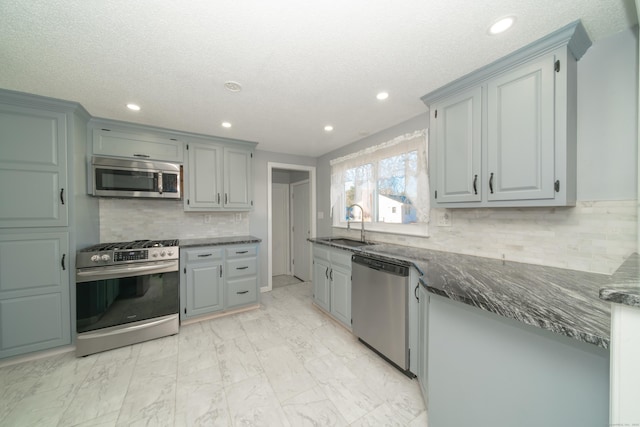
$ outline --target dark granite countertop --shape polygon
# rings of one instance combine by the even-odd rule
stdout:
[[[640,278],[638,274],[640,270],[640,255],[636,254],[627,259],[611,278],[610,284],[600,290],[600,298],[606,301],[627,305],[640,308]]]
[[[619,280],[619,272],[613,276],[481,257],[381,243],[363,247],[349,247],[318,238],[310,241],[346,250],[410,262],[423,276],[419,279],[429,292],[535,326],[605,348],[609,347],[610,327],[610,308],[607,302],[599,298],[600,289]],[[627,266],[629,260],[619,270],[627,270],[633,276],[633,266]],[[638,257],[636,253],[630,260]],[[635,265],[637,275],[637,261]]]
[[[262,242],[258,237],[248,236],[236,236],[214,237],[187,239],[179,239],[179,247],[182,248],[223,245],[238,244],[249,244]]]

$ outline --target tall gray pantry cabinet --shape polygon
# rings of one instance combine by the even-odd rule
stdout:
[[[73,301],[70,282],[75,270],[75,230],[73,226],[75,197],[74,166],[75,146],[79,146],[79,153],[84,159],[88,114],[79,104],[0,90],[0,359],[71,344],[73,323],[72,316]]]

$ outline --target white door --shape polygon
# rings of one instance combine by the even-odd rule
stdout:
[[[274,276],[288,274],[290,273],[290,259],[289,250],[290,246],[289,225],[289,185],[274,183],[272,186],[272,251],[273,255],[272,264],[272,273]]]
[[[293,257],[292,255],[293,275],[304,281],[311,281],[311,253],[310,244],[307,240],[310,236],[310,197],[309,180],[291,184],[292,213],[291,220]]]

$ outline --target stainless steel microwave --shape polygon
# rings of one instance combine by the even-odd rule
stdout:
[[[181,165],[172,163],[140,160],[132,160],[94,156],[92,160],[93,196],[125,197],[130,198],[154,198],[181,199]]]

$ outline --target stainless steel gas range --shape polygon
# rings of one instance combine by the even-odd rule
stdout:
[[[82,356],[178,333],[179,325],[179,253],[178,240],[135,240],[137,241],[100,244],[83,249],[76,254],[76,293],[77,331],[76,356]]]

